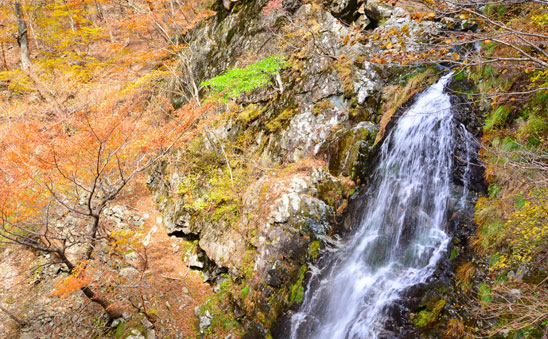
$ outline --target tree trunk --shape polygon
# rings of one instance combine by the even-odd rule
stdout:
[[[107,299],[94,292],[92,289],[87,286],[80,288],[80,289],[88,299],[89,298],[92,302],[99,304],[106,312],[110,319],[114,319],[118,318],[122,316],[122,310],[114,303],[109,302]],[[67,258],[63,250],[59,250],[55,252],[60,258],[67,267],[71,274],[75,267],[73,263]]]
[[[39,78],[32,68],[32,64],[30,60],[30,52],[28,38],[28,28],[24,16],[23,10],[20,2],[15,2],[14,4],[17,21],[18,31],[17,40],[21,50],[21,67],[38,87],[38,92],[46,98],[50,103],[54,105],[54,108],[59,116],[63,116],[64,112],[60,105],[57,101],[54,94]]]
[[[21,50],[21,65],[24,70],[28,70],[31,64],[30,57],[30,53],[28,41],[28,35],[27,33],[28,29],[20,2],[15,2],[14,4],[17,21],[18,32],[17,39],[18,44]]]
[[[98,213],[97,215],[92,214],[93,222],[92,227],[90,233],[90,241],[88,249],[87,249],[85,258],[87,259],[91,259],[97,242],[97,235],[99,227],[99,217]]]
[[[96,303],[100,305],[106,312],[110,319],[114,319],[122,317],[122,310],[114,304],[109,302],[103,297],[100,296],[94,292],[88,287],[84,287],[80,289],[91,301]]]

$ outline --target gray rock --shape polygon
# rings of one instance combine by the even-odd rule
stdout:
[[[364,7],[364,13],[372,20],[377,23],[383,19],[387,19],[391,17],[394,11],[394,7],[387,3],[374,0],[375,1],[367,1],[367,3]]]
[[[135,251],[131,251],[133,252],[130,252],[123,256],[126,261],[135,262],[139,260],[139,258],[136,252]]]
[[[139,217],[135,217],[137,218],[134,218],[133,222],[134,226],[140,227],[144,225],[145,223],[145,219]]]
[[[200,320],[199,325],[201,331],[203,331],[208,328],[211,324],[211,321],[212,317],[208,310],[206,310],[205,314],[199,317]]]
[[[117,206],[113,206],[111,210],[112,212],[111,216],[120,220],[124,220],[126,215],[128,212],[126,208],[122,206],[118,205]]]
[[[348,24],[353,22],[356,18],[356,15],[360,6],[366,2],[363,0],[332,0],[329,8],[332,14],[336,17]]]
[[[133,275],[136,279],[136,275],[139,273],[137,269],[131,266],[129,266],[121,269],[120,268],[119,275],[121,277],[130,278],[134,278],[132,277]]]
[[[111,326],[112,328],[116,328],[119,324],[120,325],[123,320],[123,318],[117,318],[112,321]]]
[[[127,339],[146,339],[146,338],[140,331],[136,329],[133,329],[129,332],[131,333],[130,335],[125,338]]]
[[[179,245],[178,245],[174,243],[171,244],[172,250],[173,253],[177,253],[178,252],[180,248]]]
[[[187,266],[192,269],[198,270],[202,270],[204,267],[205,266],[203,261],[200,261],[198,255],[196,254],[192,254],[187,256],[186,255],[185,259]]]
[[[19,336],[19,339],[34,339],[39,338],[39,335],[37,333],[29,332],[21,332]]]
[[[149,328],[149,329],[154,327],[153,323],[152,323],[145,317],[144,316],[141,322],[144,327]]]
[[[380,78],[370,63],[364,63],[363,68],[356,72],[357,80],[354,84],[354,90],[357,95],[358,100],[358,104],[362,105],[369,96],[375,92],[379,90],[380,84]]]
[[[371,24],[371,21],[369,17],[364,14],[361,14],[356,20],[355,22],[356,26],[360,27],[360,28],[364,29]]]

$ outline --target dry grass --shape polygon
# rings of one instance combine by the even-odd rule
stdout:
[[[455,278],[457,282],[457,286],[459,286],[463,291],[468,292],[470,289],[472,280],[476,272],[476,268],[474,264],[470,262],[466,262],[458,267],[455,274]]]

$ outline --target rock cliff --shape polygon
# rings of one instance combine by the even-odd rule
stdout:
[[[411,29],[436,29],[436,23],[419,24],[410,20],[409,15],[404,9],[383,4],[341,0],[324,4],[302,4],[298,1],[283,1],[283,7],[269,11],[265,10],[266,0],[236,1],[229,12],[217,3],[218,16],[182,38],[190,46],[181,56],[183,70],[192,73],[185,84],[188,94],[172,97],[175,104],[207,93],[187,84],[189,80],[196,84],[233,69],[273,55],[283,55],[289,63],[272,82],[223,104],[222,119],[195,136],[188,146],[178,151],[152,171],[148,181],[169,233],[187,239],[190,245],[185,257],[188,265],[203,270],[204,279],[216,284],[218,298],[196,310],[203,334],[217,336],[221,333],[246,334],[249,338],[269,336],[273,325],[283,312],[302,301],[306,272],[327,244],[336,242],[338,234],[351,226],[346,210],[353,194],[367,181],[368,169],[374,160],[375,143],[379,144],[392,119],[397,118],[415,95],[437,79],[439,70],[426,68],[406,69],[372,64],[366,61],[377,48],[372,42],[362,41],[360,31],[410,25]],[[234,329],[226,329],[227,319],[214,321],[226,313],[238,324]]]

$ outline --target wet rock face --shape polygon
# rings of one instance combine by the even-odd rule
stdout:
[[[251,217],[246,219],[247,227],[251,227],[255,232],[251,243],[257,248],[257,256],[254,261],[253,267],[262,281],[273,287],[277,287],[288,280],[283,271],[288,270],[292,271],[298,269],[305,261],[309,243],[313,240],[328,234],[334,226],[330,221],[334,216],[338,201],[342,199],[344,192],[340,180],[321,170],[314,170],[308,173],[298,173],[286,179],[271,177],[262,178],[250,187],[244,198],[244,209]],[[262,219],[259,214],[264,215]]]
[[[482,112],[477,110],[467,98],[463,95],[456,94],[451,96],[451,102],[454,108],[454,115],[457,125],[457,137],[454,157],[455,161],[454,180],[456,183],[462,185],[462,178],[464,177],[467,166],[469,164],[471,191],[478,193],[484,193],[487,189],[484,177],[484,168],[478,154],[481,145],[480,142],[483,132],[483,116]],[[472,84],[465,80],[454,80],[449,85],[448,90],[456,92],[468,91],[472,89]],[[465,128],[468,132],[474,139],[471,146],[471,149],[467,149],[466,135],[463,128]],[[467,159],[467,152],[471,152],[471,158]]]

